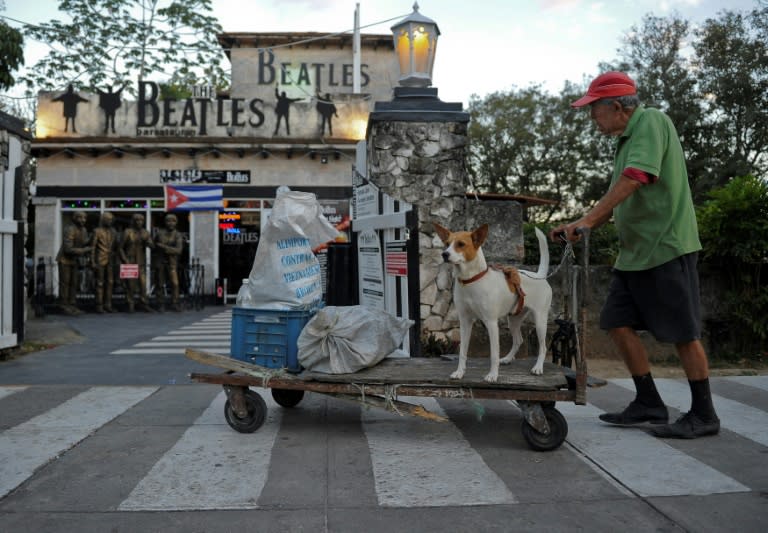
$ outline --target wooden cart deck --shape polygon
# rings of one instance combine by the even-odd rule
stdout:
[[[305,371],[295,374],[280,370],[266,368],[236,360],[227,356],[196,350],[186,349],[187,358],[224,369],[228,372],[216,374],[193,373],[190,377],[195,381],[215,384],[241,386],[258,386],[267,388],[341,394],[358,394],[418,396],[457,398],[508,399],[534,401],[563,401],[584,403],[587,376],[547,362],[544,366],[544,375],[536,376],[529,372],[534,359],[521,359],[500,367],[498,382],[487,383],[482,379],[488,371],[488,358],[468,359],[466,374],[462,380],[450,379],[450,375],[456,368],[456,362],[439,358],[420,358],[386,359],[377,365],[351,374],[333,374]]]

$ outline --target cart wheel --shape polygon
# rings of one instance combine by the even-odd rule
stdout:
[[[282,389],[272,388],[271,391],[273,399],[280,405],[283,407],[290,408],[294,407],[300,403],[304,396],[304,390]]]
[[[564,441],[568,432],[567,422],[564,416],[554,408],[549,406],[542,406],[544,414],[550,429],[548,434],[541,433],[534,428],[524,420],[522,423],[522,432],[524,437],[531,449],[538,451],[551,451],[559,447]]]
[[[246,390],[244,396],[247,412],[246,416],[242,418],[238,417],[231,405],[229,400],[226,401],[224,409],[225,419],[231,428],[241,433],[252,433],[261,427],[266,418],[267,408],[266,404],[262,397],[257,393],[250,390]]]

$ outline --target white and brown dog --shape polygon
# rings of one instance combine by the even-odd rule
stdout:
[[[451,374],[451,379],[461,379],[465,373],[468,349],[473,323],[479,319],[487,328],[490,344],[490,372],[483,378],[487,382],[498,381],[499,363],[508,364],[513,360],[522,343],[521,323],[529,312],[533,315],[538,341],[538,357],[530,373],[537,375],[542,374],[546,351],[545,340],[549,310],[552,298],[552,290],[546,278],[548,270],[549,254],[546,238],[541,230],[535,228],[540,250],[540,260],[537,272],[519,271],[511,266],[500,269],[490,268],[487,264],[481,247],[488,234],[488,224],[471,231],[451,232],[438,224],[434,224],[436,233],[446,246],[442,254],[443,260],[454,265],[455,282],[453,295],[460,322],[460,339],[459,362],[457,370]],[[499,329],[498,320],[508,316],[508,324],[513,337],[513,344],[508,354],[500,361]]]

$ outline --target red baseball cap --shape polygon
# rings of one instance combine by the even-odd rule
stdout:
[[[615,71],[610,71],[602,74],[592,81],[585,96],[582,97],[571,104],[572,107],[581,107],[603,98],[617,97],[636,94],[636,86],[634,81],[624,73]]]

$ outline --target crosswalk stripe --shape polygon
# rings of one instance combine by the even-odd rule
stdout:
[[[491,470],[458,429],[451,422],[439,423],[404,417],[382,410],[364,409],[362,413],[363,426],[368,443],[374,472],[376,491],[380,506],[389,507],[423,507],[484,505],[517,503],[517,499],[495,472]],[[418,398],[400,397],[406,402],[419,403],[434,413],[444,415],[442,408],[434,398]]]
[[[720,419],[721,428],[730,430],[763,445],[768,447],[768,413],[739,402],[716,395],[712,395],[714,405]],[[686,413],[690,408],[691,401],[690,388],[687,382],[664,379],[656,379],[656,385],[662,398],[667,405]],[[626,379],[610,380],[625,388],[634,391],[633,381]]]
[[[178,339],[176,342],[168,341],[156,342],[150,341],[137,343],[134,346],[138,348],[159,347],[219,347],[225,344],[229,347],[229,343],[224,343],[218,340],[208,341],[189,339]]]
[[[185,353],[186,347],[180,347],[176,348],[133,348],[121,349],[111,352],[112,355],[184,355]],[[206,351],[212,351],[224,354],[228,354],[230,350],[229,344],[223,345],[208,347]],[[188,345],[186,346],[190,348],[194,348],[194,346]]]
[[[569,429],[567,440],[574,448],[587,455],[600,467],[627,488],[641,497],[690,495],[707,495],[720,493],[749,492],[749,488],[648,433],[641,427],[631,428],[617,427],[602,423],[597,418],[603,411],[592,405],[582,406],[558,402],[557,409],[567,418]]]
[[[27,387],[23,386],[0,386],[0,398],[11,395],[17,392],[24,390]]]
[[[725,379],[736,382],[740,384],[758,388],[768,391],[768,375],[763,375],[759,376],[730,376]]]
[[[211,404],[170,450],[160,459],[120,505],[117,509],[125,511],[170,510],[255,509],[262,490],[266,483],[272,451],[281,422],[281,410],[268,394],[263,396],[268,406],[266,422],[258,431],[252,434],[241,434],[231,429],[226,423],[223,413],[226,397],[222,391]]]
[[[207,335],[203,334],[201,335],[166,335],[155,337],[151,341],[177,341],[181,338],[193,340],[230,340],[230,334],[224,335]]]
[[[60,454],[74,446],[99,428],[149,396],[156,391],[157,387],[100,387],[89,389],[42,414],[0,433],[0,499],[14,489],[41,467]]]

